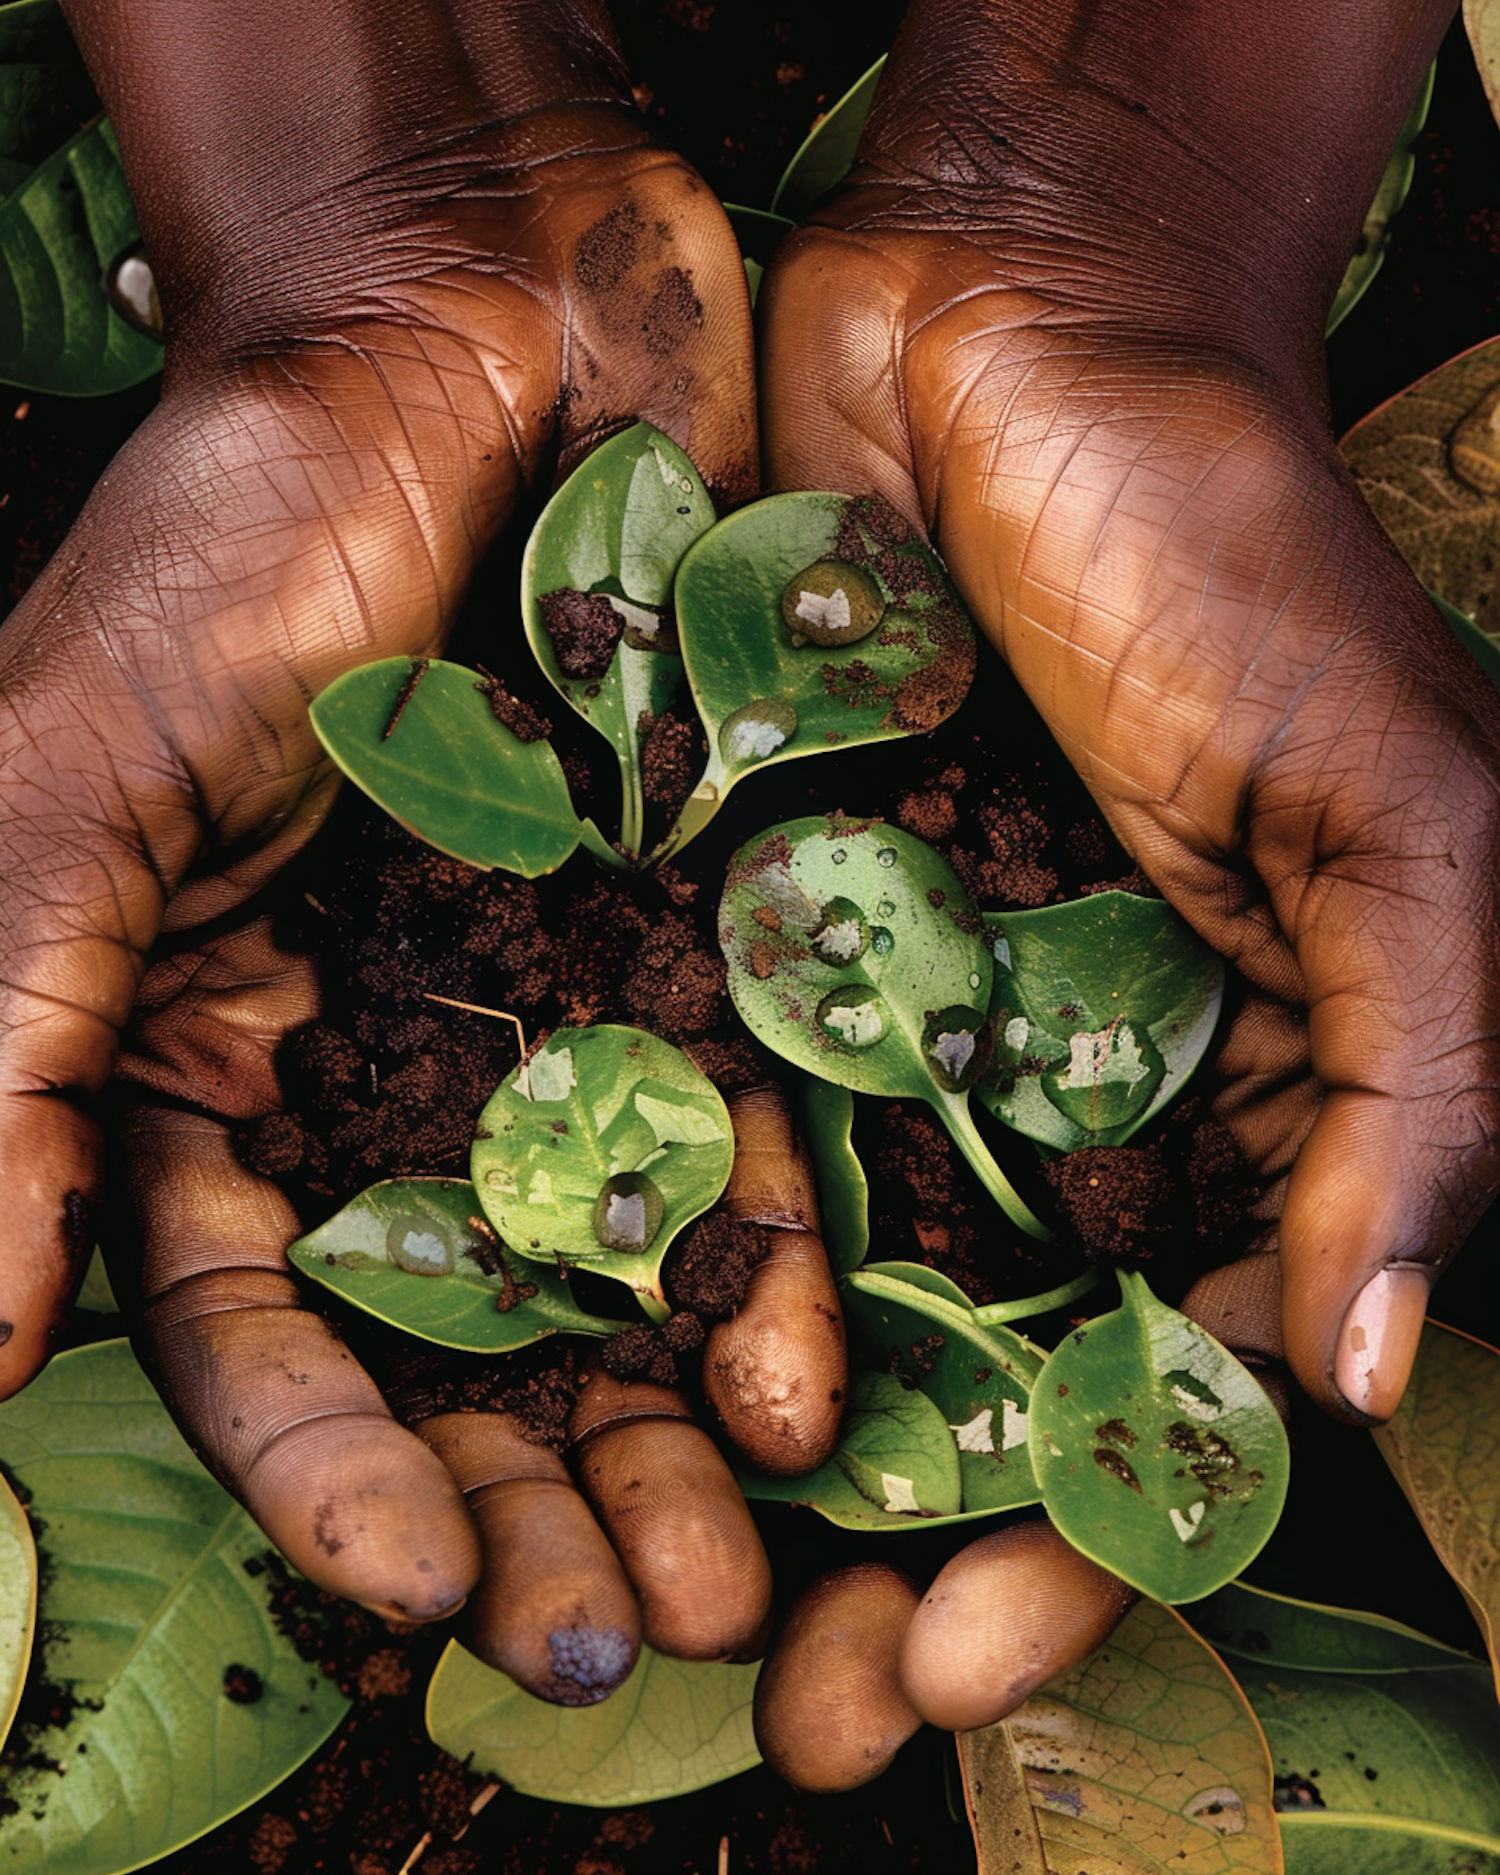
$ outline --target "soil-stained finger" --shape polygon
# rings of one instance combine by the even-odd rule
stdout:
[[[897,1662],[902,1639],[919,1602],[919,1590],[906,1575],[888,1565],[869,1562],[815,1580],[794,1606],[758,1679],[754,1707],[755,1735],[767,1763],[788,1781],[807,1791],[830,1792],[854,1788],[881,1773],[921,1722],[921,1716],[899,1685]]]
[[[597,1369],[585,1378],[571,1424],[575,1468],[585,1493],[604,1526],[640,1602],[643,1638],[653,1649],[676,1658],[708,1660],[744,1655],[764,1628],[771,1603],[770,1566],[737,1482],[709,1436],[692,1422],[685,1401],[674,1390],[642,1383],[622,1382]]]
[[[555,1451],[527,1439],[519,1422],[509,1414],[451,1413],[425,1420],[414,1429],[442,1461],[458,1485],[479,1528],[483,1553],[482,1576],[465,1614],[467,1644],[480,1657],[539,1698],[565,1706],[591,1705],[607,1697],[629,1674],[640,1652],[640,1612],[621,1565]]]
[[[1021,1704],[1037,1687],[1077,1663],[1101,1644],[1129,1605],[1132,1592],[1116,1578],[1074,1550],[1050,1524],[1036,1520],[999,1531],[966,1547],[938,1574],[908,1626],[899,1651],[899,1683],[922,1719],[948,1730],[967,1730],[991,1724]]]
[[[729,1104],[736,1138],[735,1163],[723,1202],[732,1217],[766,1227],[771,1247],[753,1274],[736,1315],[710,1331],[702,1368],[705,1392],[728,1436],[754,1467],[775,1475],[800,1475],[824,1463],[836,1445],[848,1382],[846,1339],[836,1289],[821,1238],[812,1172],[779,1088],[766,1087],[748,1091]]]

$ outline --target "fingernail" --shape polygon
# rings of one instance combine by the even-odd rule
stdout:
[[[1395,1412],[1406,1386],[1418,1344],[1432,1284],[1432,1273],[1423,1266],[1404,1264],[1383,1268],[1367,1283],[1350,1306],[1341,1328],[1333,1377],[1340,1392],[1351,1408],[1373,1420],[1384,1421]]]

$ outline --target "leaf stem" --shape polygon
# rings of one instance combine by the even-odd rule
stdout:
[[[1073,1279],[1039,1295],[977,1307],[973,1312],[973,1322],[982,1327],[999,1326],[1011,1321],[1043,1314],[1076,1300],[1092,1291],[1102,1279],[1102,1270],[1090,1269]]]
[[[622,784],[622,798],[620,843],[631,855],[639,855],[642,842],[644,819],[644,802],[641,772],[634,740],[629,738],[626,746],[618,750]]]
[[[607,841],[591,818],[584,818],[581,822],[580,844],[603,863],[616,870],[625,869],[630,862],[613,846]]]
[[[648,863],[658,863],[678,853],[710,823],[721,807],[731,784],[718,749],[711,749],[705,770],[683,808],[673,829],[649,857]]]
[[[999,1167],[979,1132],[970,1112],[966,1095],[939,1095],[933,1102],[956,1144],[984,1186],[1011,1221],[1029,1235],[1042,1241],[1052,1241],[1053,1233],[1029,1209]]]

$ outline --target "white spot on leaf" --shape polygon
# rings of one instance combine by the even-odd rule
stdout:
[[[1206,1505],[1205,1500],[1199,1500],[1188,1507],[1185,1515],[1174,1507],[1170,1508],[1169,1514],[1172,1525],[1180,1540],[1185,1544],[1191,1542],[1198,1532],[1204,1517]]]
[[[1223,1786],[1202,1790],[1182,1806],[1181,1814],[1190,1821],[1204,1826],[1222,1835],[1237,1834],[1245,1830],[1247,1822],[1243,1797],[1231,1787]]]
[[[889,1513],[918,1512],[921,1508],[915,1498],[912,1479],[882,1472],[881,1477],[882,1487],[886,1494],[885,1510]]]
[[[1172,1397],[1181,1409],[1190,1416],[1206,1423],[1221,1417],[1221,1407],[1196,1396],[1185,1387],[1179,1384],[1171,1387]]]
[[[549,1173],[542,1169],[533,1170],[530,1177],[524,1201],[529,1205],[551,1205],[556,1201],[553,1183]]]
[[[1017,1053],[1024,1051],[1029,1035],[1029,1023],[1025,1017],[1016,1017],[1007,1022],[1004,1032],[1004,1040],[1007,1047]]]
[[[724,1137],[722,1129],[712,1116],[692,1106],[660,1098],[638,1088],[633,1096],[636,1110],[651,1128],[659,1146],[672,1142],[698,1146],[716,1143]]]
[[[847,631],[852,623],[851,605],[843,587],[836,587],[831,594],[825,596],[806,589],[801,591],[795,609],[795,616],[811,625],[832,631]]]
[[[992,950],[995,960],[1008,970],[1011,966],[1011,950],[1008,940],[1002,936],[998,936],[993,939]]]
[[[566,1100],[572,1088],[577,1085],[571,1048],[563,1047],[542,1051],[522,1066],[517,1076],[517,1090],[526,1098],[534,1102],[545,1102]]]
[[[1091,1088],[1106,1082],[1133,1085],[1149,1075],[1150,1069],[1128,1023],[1120,1020],[1097,1032],[1077,1032],[1069,1038],[1070,1060],[1058,1083],[1061,1088]]]
[[[961,1425],[951,1425],[950,1429],[954,1432],[957,1446],[960,1452],[992,1454],[995,1449],[991,1428],[993,1417],[993,1408],[983,1408],[972,1420]]]
[[[1028,1434],[1028,1413],[1018,1408],[1014,1402],[1008,1398],[1003,1401],[1002,1416],[1002,1450],[1010,1450],[1027,1442]]]

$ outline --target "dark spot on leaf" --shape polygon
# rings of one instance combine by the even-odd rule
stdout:
[[[1106,1442],[1127,1450],[1134,1447],[1138,1441],[1137,1436],[1123,1419],[1116,1418],[1105,1422],[1096,1428],[1096,1436]]]
[[[223,1692],[230,1701],[237,1704],[255,1704],[262,1696],[263,1688],[260,1676],[252,1669],[239,1663],[232,1663],[225,1668],[223,1676]]]
[[[1141,1494],[1142,1488],[1132,1467],[1117,1451],[1104,1447],[1095,1447],[1093,1454],[1094,1460],[1100,1468],[1115,1477],[1135,1491]]]
[[[1326,1804],[1311,1777],[1304,1778],[1294,1772],[1276,1776],[1273,1787],[1273,1809],[1278,1812],[1319,1809],[1326,1809]]]

